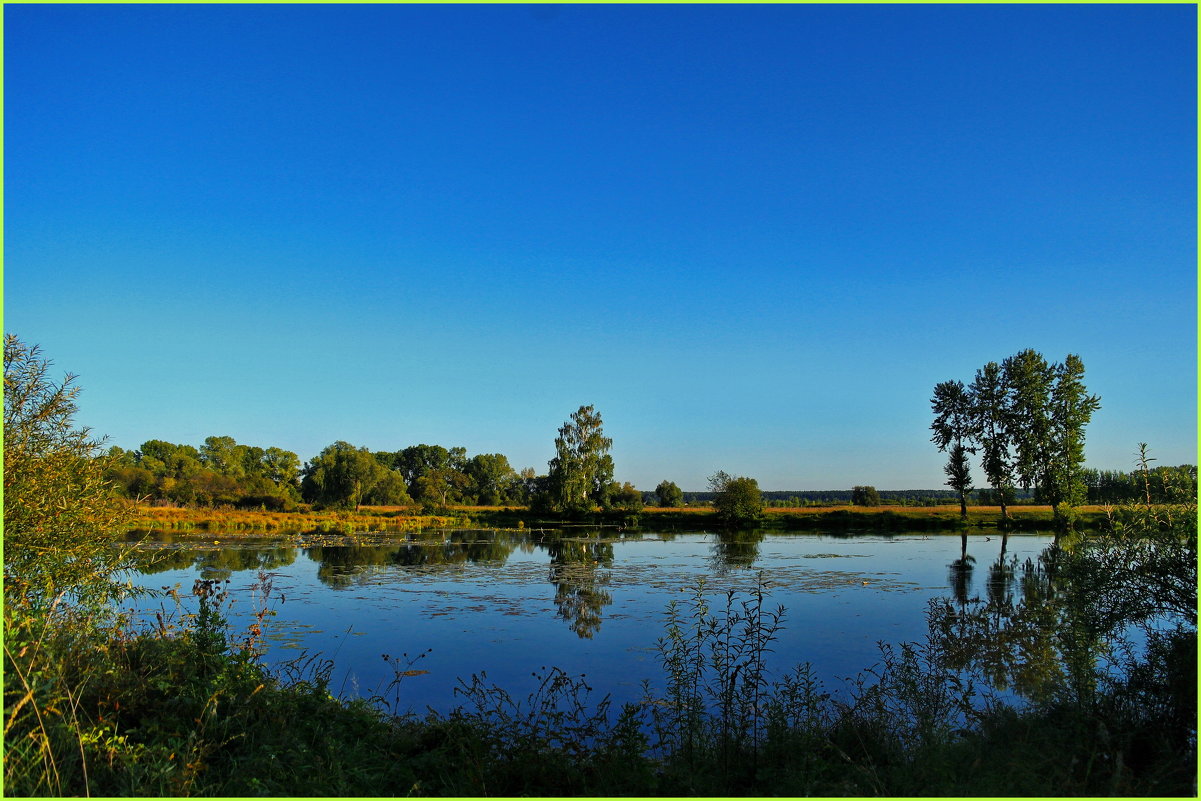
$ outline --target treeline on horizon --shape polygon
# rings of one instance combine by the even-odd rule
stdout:
[[[548,479],[531,468],[516,471],[503,453],[468,455],[466,448],[421,444],[394,451],[373,451],[344,442],[334,443],[308,462],[282,448],[245,445],[227,436],[210,436],[199,447],[151,439],[134,450],[110,447],[108,477],[124,496],[153,503],[171,503],[187,506],[292,509],[302,503],[329,506],[392,506],[419,505],[424,507],[529,505]],[[1089,503],[1117,503],[1146,498],[1148,490],[1154,503],[1169,500],[1169,487],[1196,495],[1196,465],[1153,467],[1148,478],[1131,471],[1085,469],[1082,474]],[[718,494],[712,491],[682,491],[674,503],[660,493],[613,482],[610,506],[635,507],[634,493],[642,505],[710,505]],[[841,505],[855,502],[853,489],[833,490],[766,490],[761,493],[767,506]],[[957,491],[938,489],[876,490],[880,504],[925,506],[955,503]],[[971,492],[972,503],[994,505],[993,491],[984,489]],[[1010,502],[1037,503],[1034,491],[1016,490]]]

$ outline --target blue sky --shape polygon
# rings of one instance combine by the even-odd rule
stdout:
[[[580,404],[596,404],[612,439],[618,478],[648,490],[665,478],[697,490],[716,469],[757,477],[765,489],[941,487],[943,458],[929,442],[931,387],[1032,346],[1054,361],[1077,352],[1102,403],[1087,432],[1089,465],[1128,470],[1139,441],[1164,463],[1196,462],[1196,10],[1195,6],[227,6],[11,5],[5,6],[5,330],[42,346],[59,368],[80,374],[82,421],[127,449],[153,438],[198,444],[209,434],[294,450],[305,460],[338,438],[384,451],[424,442],[506,454],[514,465],[545,471],[557,429]]]

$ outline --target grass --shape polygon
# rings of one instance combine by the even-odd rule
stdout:
[[[478,525],[519,528],[563,522],[532,514],[521,506],[455,506],[443,514],[419,514],[415,507],[363,507],[356,511],[300,509],[292,512],[139,506],[129,527],[134,530],[186,531],[212,531],[230,535],[241,533],[343,533],[410,531],[426,528],[451,528]],[[800,530],[960,530],[963,526],[957,506],[898,506],[861,507],[840,505],[765,509],[760,522],[761,527]],[[636,514],[620,511],[593,514],[594,521],[627,527],[664,528],[680,526],[718,528],[717,513],[712,507],[646,508]],[[1019,530],[1051,530],[1054,525],[1050,506],[1009,506],[1012,527]],[[967,527],[996,527],[1001,523],[1000,506],[970,506]],[[1091,529],[1101,526],[1106,520],[1105,506],[1080,506],[1078,526]]]
[[[298,533],[307,532],[411,531],[426,528],[447,528],[465,525],[471,520],[462,514],[436,515],[414,514],[402,507],[364,508],[358,511],[324,510],[300,510],[293,512],[139,506],[130,524],[130,529],[184,531],[219,531],[223,533],[258,532]]]
[[[544,669],[539,687],[527,698],[515,698],[480,674],[459,682],[460,706],[446,715],[394,715],[411,661],[393,659],[395,682],[375,699],[338,700],[328,690],[332,663],[305,655],[272,674],[262,666],[257,652],[271,597],[270,579],[260,575],[258,616],[246,632],[232,633],[224,621],[222,584],[198,580],[199,612],[195,617],[136,630],[125,622],[65,609],[43,619],[19,618],[6,609],[5,788],[7,795],[214,796],[635,796],[1190,795],[1194,789],[1195,746],[1165,738],[1146,687],[1136,688],[1143,705],[1117,714],[1119,692],[1078,701],[1062,696],[1021,711],[999,703],[983,704],[935,641],[882,648],[880,662],[841,689],[828,689],[805,663],[782,675],[768,674],[764,660],[785,621],[784,610],[766,608],[762,587],[746,595],[707,593],[702,586],[665,613],[659,683],[644,682],[644,700],[613,709],[607,698],[596,700],[584,677]]]

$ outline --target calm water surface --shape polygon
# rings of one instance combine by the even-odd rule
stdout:
[[[771,659],[777,673],[807,660],[830,689],[878,661],[878,643],[924,640],[927,602],[936,597],[973,598],[984,594],[988,567],[1000,557],[1001,537],[971,533],[966,548],[976,567],[955,583],[949,566],[963,554],[960,535],[897,534],[860,536],[752,532],[732,536],[700,532],[614,536],[611,530],[569,530],[562,536],[533,531],[419,531],[379,545],[337,536],[225,541],[220,533],[147,543],[141,554],[159,560],[133,581],[155,589],[177,585],[187,597],[196,578],[226,579],[233,604],[228,615],[235,634],[245,629],[254,606],[252,589],[262,570],[272,575],[275,616],[268,621],[266,661],[277,664],[316,651],[335,662],[331,690],[366,695],[382,691],[395,673],[382,657],[428,653],[411,667],[429,672],[403,679],[401,705],[446,710],[455,705],[456,679],[480,672],[519,698],[534,687],[533,671],[552,666],[586,676],[598,694],[611,693],[617,702],[639,699],[643,678],[663,686],[655,642],[663,635],[665,611],[671,602],[687,603],[700,580],[712,606],[724,605],[726,591],[750,592],[762,575],[768,607],[784,606],[783,628]],[[1006,557],[1033,560],[1051,541],[1051,535],[1010,535]],[[142,612],[175,605],[156,600],[140,602]],[[195,609],[195,598],[185,597],[186,612]]]

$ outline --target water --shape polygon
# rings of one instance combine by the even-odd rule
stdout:
[[[879,661],[878,642],[923,641],[927,631],[927,602],[934,597],[969,599],[985,595],[989,568],[1001,553],[998,535],[968,535],[967,550],[977,566],[966,573],[948,568],[963,555],[961,537],[920,533],[858,536],[759,532],[727,535],[702,532],[614,535],[611,530],[572,529],[557,533],[500,531],[429,531],[397,535],[390,541],[340,536],[226,540],[220,533],[147,543],[142,553],[165,561],[132,578],[135,584],[153,588],[178,586],[187,597],[196,578],[225,579],[233,603],[228,615],[235,636],[245,631],[255,607],[252,589],[262,570],[270,574],[276,596],[267,626],[265,659],[274,665],[316,651],[335,662],[331,691],[369,696],[384,690],[396,673],[382,655],[415,659],[400,687],[401,706],[444,711],[455,705],[457,680],[478,672],[519,698],[536,686],[532,672],[555,666],[571,674],[584,674],[598,696],[611,693],[616,703],[640,699],[644,678],[663,686],[656,642],[663,634],[668,603],[689,601],[699,580],[712,607],[724,604],[726,591],[750,592],[761,576],[766,586],[766,608],[785,607],[784,624],[769,664],[779,674],[807,660],[830,689]],[[1034,559],[1051,541],[1051,535],[1010,535],[1006,555]],[[175,604],[157,600],[139,602],[143,612]],[[186,608],[195,610],[195,598],[185,597]]]

